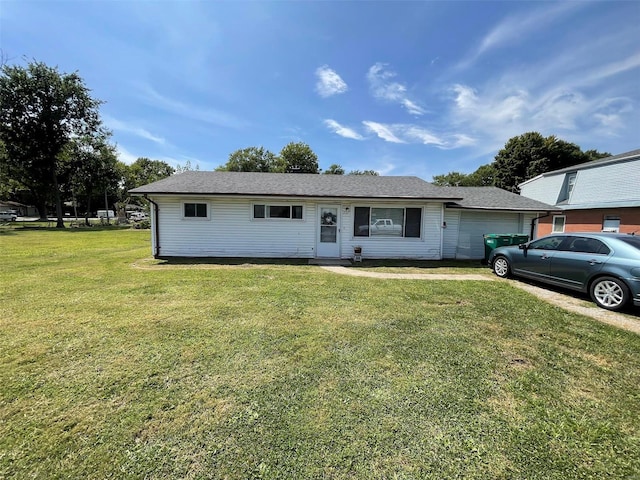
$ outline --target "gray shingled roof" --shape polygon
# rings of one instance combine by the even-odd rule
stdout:
[[[190,195],[207,194],[250,196],[319,197],[344,198],[381,198],[434,199],[446,201],[461,199],[459,195],[454,195],[417,177],[407,176],[327,175],[238,172],[213,172],[187,171],[147,185],[130,190],[131,194],[137,195],[150,194],[186,194]]]
[[[550,211],[558,208],[494,187],[444,187],[436,186],[417,177],[407,176],[392,176],[289,174],[241,172],[213,172],[187,171],[129,191],[132,195],[157,194],[211,195],[301,197],[410,199],[431,200],[438,200],[446,202],[453,207],[476,209],[513,211]]]
[[[462,197],[462,200],[454,202],[451,206],[469,209],[532,211],[558,211],[558,208],[520,195],[503,190],[497,187],[443,187],[450,191],[449,195]]]

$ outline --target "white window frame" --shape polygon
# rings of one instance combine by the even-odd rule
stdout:
[[[552,226],[551,233],[564,233],[566,224],[566,215],[554,215],[552,221]],[[560,230],[556,230],[556,219],[562,219],[562,229]]]
[[[612,232],[619,233],[621,222],[621,220],[619,216],[606,216],[603,218],[602,231],[603,232]],[[617,226],[606,226],[607,222],[617,222]]]
[[[305,215],[306,209],[304,204],[300,203],[278,202],[266,203],[268,202],[256,202],[251,204],[250,213],[250,217],[252,221],[284,221],[301,222],[305,221]],[[270,207],[289,207],[290,217],[270,217],[269,215]],[[263,206],[265,210],[265,217],[255,217],[255,206]],[[293,218],[293,207],[298,207],[302,208],[302,214],[301,218]]]
[[[194,200],[186,201],[186,200],[181,202],[181,216],[183,220],[192,221],[206,221],[210,220],[211,216],[211,206],[210,202],[199,200]],[[186,204],[204,204],[206,207],[206,211],[207,215],[205,217],[191,216],[185,216]]]

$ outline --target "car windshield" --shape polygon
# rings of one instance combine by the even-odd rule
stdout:
[[[640,237],[639,237],[631,235],[624,237],[622,237],[619,239],[626,243],[639,250],[640,250]]]

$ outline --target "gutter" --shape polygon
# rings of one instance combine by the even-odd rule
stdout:
[[[159,256],[160,252],[159,233],[159,205],[154,201],[149,198],[147,194],[145,194],[142,196],[154,206],[154,235],[155,239],[154,246],[154,253],[153,255],[156,260]]]

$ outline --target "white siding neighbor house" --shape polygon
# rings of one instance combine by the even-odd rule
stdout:
[[[540,221],[538,235],[576,231],[610,231],[626,233],[640,232],[640,149],[629,152],[542,174],[519,185],[522,196],[553,205],[558,212]]]
[[[379,259],[403,259],[482,258],[484,254],[482,233],[528,233],[530,218],[549,210],[550,206],[492,187],[469,189],[469,200],[464,199],[465,188],[437,187],[416,177],[370,176],[189,171],[129,191],[133,195],[143,196],[151,202],[152,249],[155,257],[256,257],[279,258],[352,258],[356,247],[362,248],[362,258]]]

